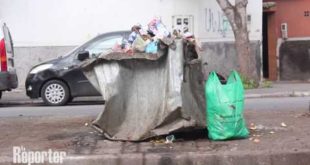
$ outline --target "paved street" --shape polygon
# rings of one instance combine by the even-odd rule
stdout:
[[[35,102],[31,103],[25,103],[23,104],[18,101],[14,101],[14,98],[7,98],[5,103],[0,103],[0,117],[5,117],[28,116],[95,116],[100,113],[104,105],[103,101],[100,101],[96,98],[89,98],[89,100],[75,101],[65,106],[60,106],[56,107],[50,106],[46,106],[39,100]],[[309,107],[310,97],[287,97],[279,98],[251,98],[245,100],[245,108],[247,111],[252,110],[307,110]],[[27,100],[27,98],[24,99]]]
[[[104,105],[104,102],[101,97],[83,97],[74,99],[74,101],[65,106],[60,106],[56,107],[52,106],[46,106],[41,99],[35,99],[33,100],[25,96],[24,92],[19,92],[13,91],[15,92],[6,92],[3,97],[0,101],[0,117],[4,117],[31,116],[95,116],[100,113]]]
[[[309,121],[310,114],[303,110],[273,111],[268,111],[250,110],[245,112],[248,128],[256,126],[250,129],[251,133],[249,138],[240,140],[218,141],[212,141],[208,140],[206,131],[202,130],[197,133],[193,131],[189,133],[179,134],[175,134],[176,141],[170,144],[165,144],[165,137],[141,142],[126,142],[106,140],[97,134],[90,127],[86,127],[86,123],[93,121],[94,117],[63,116],[55,117],[13,117],[1,118],[0,123],[0,133],[0,165],[8,165],[12,160],[12,147],[22,145],[32,151],[43,151],[49,148],[55,150],[64,151],[68,153],[64,164],[69,165],[87,165],[85,164],[98,165],[106,164],[113,165],[126,164],[130,165],[159,164],[178,164],[182,165],[199,164],[226,165],[230,164],[247,165],[251,164],[256,165],[268,164],[277,165],[307,165],[310,161],[309,145],[310,146],[309,134],[310,126]]]
[[[95,103],[86,103],[75,105],[70,105],[58,107],[54,107],[42,105],[37,105],[34,103],[33,105],[29,105],[21,106],[22,105],[17,106],[13,106],[5,107],[5,105],[1,105],[0,112],[0,117],[7,117],[28,116],[96,116],[103,108],[103,104],[100,104],[90,105]]]
[[[245,92],[252,97],[246,97],[245,104],[245,116],[248,128],[250,128],[250,137],[246,139],[218,142],[208,140],[205,130],[196,132],[194,131],[189,134],[175,134],[176,140],[173,144],[165,144],[165,137],[137,143],[129,142],[117,142],[106,140],[96,134],[92,128],[88,127],[86,123],[90,123],[101,111],[104,105],[101,98],[80,98],[66,106],[57,107],[45,106],[41,100],[29,100],[22,91],[6,92],[0,102],[0,130],[1,134],[0,139],[0,165],[5,165],[12,161],[12,147],[21,144],[32,150],[42,150],[50,148],[67,152],[69,156],[65,159],[65,164],[85,165],[91,163],[92,165],[107,164],[117,164],[124,161],[128,164],[182,164],[181,162],[188,164],[227,164],[227,162],[234,162],[231,164],[249,164],[249,162],[260,162],[256,165],[266,164],[285,165],[297,164],[303,165],[310,161],[309,142],[309,100],[309,84],[275,84],[274,88],[264,89],[256,89]]]

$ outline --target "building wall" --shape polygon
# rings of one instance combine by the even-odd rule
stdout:
[[[0,0],[0,19],[6,22],[10,27],[11,32],[14,36],[14,42],[17,47],[24,46],[67,46],[78,45],[98,34],[110,31],[123,30],[129,30],[133,24],[139,23],[145,25],[155,16],[161,17],[163,21],[170,30],[172,27],[172,15],[190,15],[194,16],[194,34],[205,41],[222,41],[234,39],[233,33],[227,20],[216,1],[196,0],[155,0],[146,2],[143,0],[126,1],[120,0],[107,1],[103,0],[94,0],[90,1],[84,0],[64,0],[60,1],[46,0],[29,0],[25,1],[15,0]],[[251,16],[251,22],[249,25],[250,36],[251,40],[261,40],[262,8],[262,3],[258,1],[249,1],[247,13]]]
[[[161,17],[163,21],[168,27],[172,27],[172,15],[196,15],[197,3],[193,3],[195,0],[190,1],[186,0],[155,0],[151,1],[139,0],[128,1],[120,0],[106,1],[108,0],[63,0],[59,1],[49,0],[28,0],[24,1],[16,0],[0,0],[0,19],[6,22],[9,26],[14,38],[15,46],[67,46],[78,45],[88,40],[101,33],[120,30],[130,30],[131,26],[137,23],[144,25],[148,23],[155,16]]]
[[[305,37],[310,37],[310,13],[309,14],[309,16],[305,16],[305,12],[309,12],[310,12],[310,1],[308,0],[264,0],[264,2],[276,2],[275,16],[276,18],[275,23],[276,21],[276,31],[278,38],[281,38],[281,31],[280,29],[281,23],[287,23],[288,25],[288,37],[290,38]]]
[[[132,1],[116,0],[111,1],[101,0],[63,0],[59,1],[49,0],[28,0],[24,1],[16,0],[0,0],[0,20],[6,22],[9,27],[12,34],[15,50],[15,61],[17,68],[17,72],[19,80],[19,88],[24,88],[24,84],[26,76],[31,67],[39,63],[59,56],[67,52],[74,46],[79,45],[101,33],[120,30],[130,30],[131,26],[138,23],[145,25],[154,17],[160,17],[166,26],[171,29],[172,25],[172,15],[192,15],[197,18],[197,10],[198,3],[193,3],[195,0],[190,1],[186,0],[155,0],[151,1],[137,0]]]
[[[227,77],[232,70],[233,69],[238,69],[239,65],[238,63],[238,59],[236,51],[234,42],[230,41],[226,41],[228,42],[207,42],[203,44],[203,48],[204,50],[202,58],[203,64],[204,77],[206,80],[208,76],[210,71],[216,71],[220,74],[226,77]],[[251,44],[251,54],[256,61],[258,61],[256,64],[256,67],[258,75],[260,78],[261,64],[260,62],[261,58],[261,45],[260,41],[252,41]]]
[[[281,80],[295,80],[310,81],[310,40],[298,40],[296,41],[287,41],[282,43],[279,51],[281,55],[280,58],[280,76]]]
[[[67,52],[75,46],[80,44],[92,38],[100,33],[119,30],[129,30],[133,24],[139,23],[145,25],[155,16],[160,17],[169,30],[172,30],[173,21],[172,17],[175,15],[189,15],[194,17],[193,21],[194,27],[193,32],[198,39],[205,45],[216,42],[227,43],[233,46],[234,37],[230,26],[218,5],[216,1],[196,0],[155,0],[151,1],[137,0],[126,1],[122,0],[104,1],[106,0],[63,0],[59,1],[47,0],[29,0],[25,1],[15,0],[0,0],[0,19],[7,23],[11,31],[13,38],[15,50],[15,61],[17,68],[17,72],[19,79],[20,88],[24,88],[24,82],[27,74],[31,67],[39,63],[59,56]],[[259,45],[261,40],[261,26],[262,2],[256,1],[249,1],[248,8],[248,12],[251,17],[251,23],[249,24],[250,34],[250,39]],[[236,55],[235,51],[229,51],[227,55],[233,57]],[[218,62],[218,59],[211,59],[210,63]],[[233,62],[234,66],[231,69],[238,67],[237,63]],[[227,63],[224,59],[221,63]],[[211,53],[205,54],[203,56],[207,56]],[[219,52],[214,52],[215,56]]]
[[[270,16],[268,22],[270,24],[269,29],[269,35],[274,37],[270,38],[269,41],[272,45],[270,45],[269,50],[269,67],[270,71],[271,79],[288,80],[296,80],[309,81],[310,79],[309,75],[310,69],[309,67],[304,68],[304,65],[310,64],[310,49],[309,45],[310,39],[310,28],[308,28],[310,25],[310,1],[308,0],[264,0],[264,2],[276,2],[276,6],[272,9],[274,10],[269,14]],[[282,38],[281,25],[283,23],[287,23],[288,30],[287,31],[287,39]]]
[[[205,73],[205,78],[207,78],[208,73],[214,70],[218,72],[223,75],[227,76],[230,72],[233,69],[237,70],[239,68],[238,59],[234,43],[234,35],[231,27],[227,19],[219,6],[216,1],[211,1],[201,0],[199,7],[199,13],[198,22],[200,23],[198,29],[198,38],[203,44],[203,55],[202,59],[204,64],[203,66]],[[254,60],[256,58],[257,66],[257,70],[258,76],[260,79],[261,67],[261,52],[262,30],[262,1],[249,1],[247,8],[247,14],[252,18],[248,25],[249,35],[251,42],[251,54]]]
[[[199,39],[204,42],[215,42],[230,41],[234,41],[234,35],[231,27],[227,19],[219,6],[216,1],[212,1],[200,0],[198,19],[199,25],[198,29]],[[252,18],[248,25],[250,40],[255,41],[261,41],[262,33],[262,1],[249,1],[247,8],[247,14]]]

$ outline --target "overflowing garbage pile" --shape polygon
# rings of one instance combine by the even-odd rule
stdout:
[[[106,102],[103,110],[92,124],[93,128],[100,132],[108,139],[119,140],[137,141],[160,135],[165,135],[177,131],[196,128],[204,128],[206,124],[205,115],[204,83],[201,68],[200,60],[195,48],[195,41],[193,35],[182,35],[176,30],[171,34],[160,20],[155,18],[148,24],[147,29],[137,25],[133,27],[129,38],[114,46],[111,52],[105,53],[99,56],[99,58],[86,61],[83,65],[84,73],[89,80],[100,92]]]

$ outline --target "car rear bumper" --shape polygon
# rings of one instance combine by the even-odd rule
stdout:
[[[0,91],[4,91],[13,89],[17,88],[18,84],[18,79],[15,71],[11,72],[0,72]]]

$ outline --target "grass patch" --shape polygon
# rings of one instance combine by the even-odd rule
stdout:
[[[263,80],[260,85],[261,88],[272,88],[273,83],[271,82],[273,81]]]
[[[273,82],[272,81],[264,80],[260,82],[261,83],[255,81],[255,80],[244,77],[246,76],[241,75],[240,77],[242,81],[244,88],[245,89],[254,89],[259,87],[262,88],[272,88],[273,84]]]

